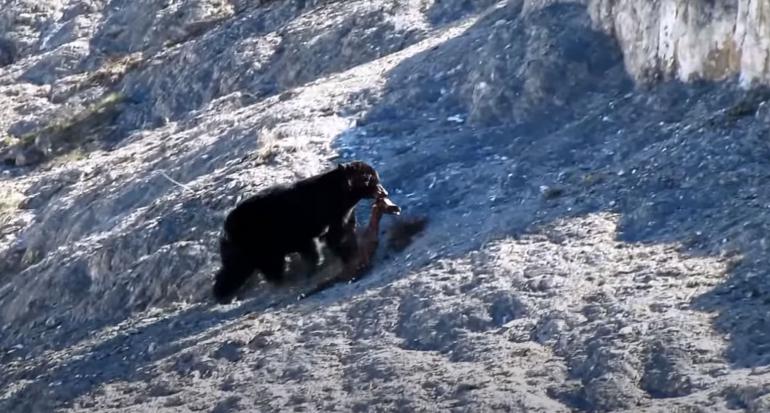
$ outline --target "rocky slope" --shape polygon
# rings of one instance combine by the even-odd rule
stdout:
[[[372,406],[389,411],[765,411],[770,409],[770,349],[767,227],[770,197],[762,186],[769,175],[770,92],[757,85],[767,80],[767,7],[757,1],[665,1],[644,3],[619,1],[220,1],[34,1],[0,0],[0,151],[5,161],[0,179],[0,410],[9,412],[88,411],[368,411]],[[208,297],[217,262],[216,243],[223,216],[240,198],[275,184],[314,174],[345,158],[373,162],[406,216],[428,215],[430,224],[404,251],[381,247],[372,272],[358,283],[335,287],[298,302],[295,298],[316,281],[299,279],[280,289],[254,281],[236,303],[218,307]]]

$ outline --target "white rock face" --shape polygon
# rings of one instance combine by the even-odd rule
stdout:
[[[693,0],[662,0],[648,1],[626,0],[591,0],[588,7],[594,20],[605,30],[617,39],[626,59],[626,66],[635,78],[641,81],[651,81],[674,78],[686,81],[699,79],[720,80],[735,75],[740,75],[741,82],[746,86],[756,83],[770,84],[770,3],[763,0],[717,0],[713,1]]]

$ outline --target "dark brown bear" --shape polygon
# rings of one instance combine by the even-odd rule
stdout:
[[[285,256],[296,251],[314,268],[319,264],[320,256],[318,243],[319,238],[324,240],[330,249],[346,263],[350,261],[356,251],[355,221],[354,208],[361,199],[386,197],[388,193],[381,184],[377,171],[361,160],[339,165],[331,171],[302,180],[290,185],[272,187],[243,201],[226,217],[223,235],[220,240],[220,253],[222,266],[215,278],[213,293],[218,302],[226,302],[242,286],[255,270],[259,270],[269,282],[277,283],[281,281],[284,270]]]

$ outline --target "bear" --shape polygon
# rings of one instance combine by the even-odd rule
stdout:
[[[376,199],[387,197],[388,193],[381,184],[379,175],[372,166],[362,161],[353,161],[341,164],[329,171],[286,185],[275,186],[248,198],[237,205],[225,218],[223,233],[220,239],[220,251],[221,267],[214,278],[213,295],[218,302],[225,303],[245,283],[255,270],[259,270],[268,282],[281,284],[286,255],[296,251],[313,271],[320,263],[319,241],[325,242],[329,249],[346,264],[352,259],[357,250],[355,206],[361,199]]]

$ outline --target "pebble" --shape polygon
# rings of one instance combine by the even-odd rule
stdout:
[[[540,291],[546,291],[554,288],[556,283],[555,282],[552,277],[544,277],[544,278],[540,280],[537,286]]]
[[[755,113],[755,118],[759,121],[770,125],[770,101],[765,101],[760,103]]]

